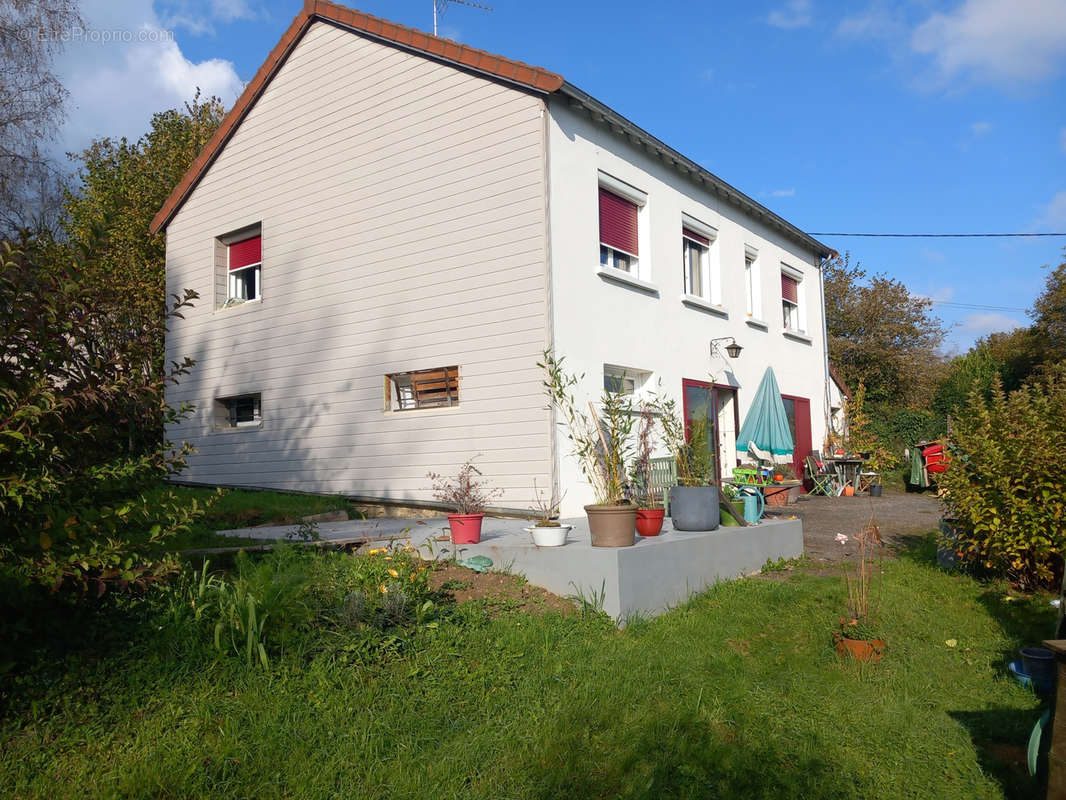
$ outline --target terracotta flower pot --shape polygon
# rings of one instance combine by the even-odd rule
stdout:
[[[766,506],[783,507],[788,504],[788,499],[789,491],[781,488],[764,488],[763,493]]]
[[[480,542],[481,532],[484,514],[449,514],[448,518],[453,544],[475,544]]]
[[[659,535],[663,524],[665,512],[663,508],[657,509],[638,509],[636,515],[636,530],[641,536],[650,537]]]
[[[843,492],[843,496],[850,497],[855,496],[855,491],[854,486],[850,485],[845,486]]]
[[[632,546],[635,542],[635,519],[637,512],[636,506],[629,504],[619,505],[588,505],[584,507],[588,517],[591,537],[591,544],[595,547],[617,547]]]
[[[863,640],[846,638],[835,632],[834,637],[836,649],[839,657],[843,658],[848,657],[862,662],[877,663],[881,661],[886,647],[885,639]]]

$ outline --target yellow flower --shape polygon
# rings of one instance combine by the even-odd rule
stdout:
[[[383,582],[378,588],[380,593],[384,595],[388,591],[386,586]]]
[[[410,582],[414,582],[416,578],[416,574],[412,573],[409,578]]]
[[[389,561],[392,561],[392,557],[390,556],[385,556],[387,557],[383,560]]]
[[[389,569],[388,572],[389,575],[394,578],[398,578],[399,574],[397,570],[393,569]]]
[[[418,572],[423,572],[425,569],[425,567],[423,566],[419,566],[418,568]]]
[[[379,550],[376,548],[372,549],[371,548],[368,552],[369,555],[375,555],[379,553]]]

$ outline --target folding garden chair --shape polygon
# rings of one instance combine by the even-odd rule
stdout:
[[[650,458],[652,492],[656,495],[661,494],[665,515],[669,517],[670,489],[677,485],[677,477],[676,462],[674,457]]]
[[[813,486],[809,492],[810,495],[821,494],[828,496],[832,496],[836,494],[835,480],[836,476],[834,472],[828,472],[821,469],[812,457],[808,456],[806,459],[807,477],[812,482]]]

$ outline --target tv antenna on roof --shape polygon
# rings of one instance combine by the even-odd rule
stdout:
[[[433,0],[433,32],[434,36],[438,36],[438,17],[443,17],[447,9],[449,3],[457,4],[492,12],[493,8],[468,0]]]

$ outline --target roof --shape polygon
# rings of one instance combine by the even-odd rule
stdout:
[[[847,385],[841,378],[835,367],[830,362],[829,369],[830,377],[837,386],[846,399],[851,400],[853,399],[852,394]]]
[[[196,186],[307,29],[316,21],[325,21],[354,31],[374,39],[501,80],[544,95],[558,94],[599,120],[642,144],[677,169],[708,185],[711,190],[748,213],[789,236],[823,258],[835,256],[835,251],[815,239],[656,138],[638,126],[553,72],[439,37],[324,0],[305,0],[304,5],[223,120],[221,124],[152,220],[150,230],[154,233],[164,229]]]

